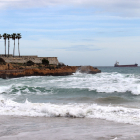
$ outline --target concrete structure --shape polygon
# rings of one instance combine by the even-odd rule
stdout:
[[[49,61],[49,65],[50,64],[58,65],[59,61],[58,61],[57,57],[45,57],[31,56],[19,56],[21,57],[17,56],[14,56],[14,57],[11,55],[10,54],[8,58],[8,55],[6,58],[5,55],[0,55],[1,61],[3,60],[4,62],[9,63],[27,63],[29,60],[37,64],[42,63],[42,59],[44,59],[44,58],[48,60]]]

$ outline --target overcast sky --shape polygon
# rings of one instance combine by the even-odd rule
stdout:
[[[116,60],[120,62],[120,64],[132,64],[136,62],[140,65],[140,0],[72,0],[68,1],[64,0],[0,0],[0,34],[7,33],[11,34],[14,33],[22,33],[22,38],[20,42],[21,55],[35,55],[47,57],[58,57],[59,62],[63,62],[68,65],[81,65],[104,66],[113,66]],[[0,41],[0,54],[4,54],[4,41],[2,38]],[[13,47],[13,42],[11,39],[10,46],[10,53],[12,53]],[[16,40],[16,55],[18,55],[18,51],[17,49],[18,45]]]

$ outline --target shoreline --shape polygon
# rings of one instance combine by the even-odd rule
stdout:
[[[124,140],[132,139],[139,140],[140,135],[139,132],[140,126],[133,125],[120,123],[113,122],[100,119],[76,118],[55,118],[35,117],[27,117],[7,116],[0,116],[0,124],[1,122],[0,131],[0,140],[7,140],[24,139],[28,140],[32,139],[37,140],[39,139],[44,140],[48,139],[53,140],[60,140],[65,139],[70,140],[72,139],[85,140],[85,139],[90,140],[96,139],[101,140],[109,140],[126,139]]]
[[[58,68],[54,67],[50,68],[36,68],[30,67],[21,69],[20,70],[21,66],[16,68],[17,69],[12,69],[12,67],[10,64],[10,69],[8,70],[6,69],[0,70],[0,78],[4,79],[11,78],[15,78],[27,76],[65,76],[72,75],[72,74],[77,72],[75,71],[80,71],[81,73],[85,73],[92,74],[101,73],[101,70],[98,70],[98,69],[91,66],[65,66]]]

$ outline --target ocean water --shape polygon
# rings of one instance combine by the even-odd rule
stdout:
[[[108,126],[114,125],[111,123],[113,123],[119,127],[119,125],[125,126],[128,125],[139,128],[140,124],[140,67],[132,68],[103,67],[97,67],[103,72],[96,74],[89,74],[77,72],[70,76],[40,76],[24,77],[12,79],[0,79],[0,113],[1,119],[3,116],[8,117],[18,117],[19,123],[21,122],[21,118],[27,117],[30,121],[30,118],[42,119],[46,119],[48,120],[53,119],[53,121],[58,120],[58,116],[61,123],[67,119],[74,119],[78,127],[83,121],[83,125],[87,119],[87,122],[103,121],[105,123],[109,122]],[[118,135],[111,138],[109,137],[105,137],[108,139],[119,139],[120,131]],[[102,136],[108,136],[108,130],[105,131],[107,132]],[[10,134],[2,135],[0,132],[0,136],[6,136]],[[97,128],[102,124],[98,123],[99,125],[96,124]],[[128,126],[126,131],[131,130]],[[83,130],[83,126],[79,128]],[[12,120],[10,123],[13,124]],[[42,125],[40,123],[40,128]],[[130,133],[128,132],[128,137]],[[93,137],[88,138],[92,139]],[[135,133],[137,132],[135,129]],[[93,133],[91,132],[89,135]]]

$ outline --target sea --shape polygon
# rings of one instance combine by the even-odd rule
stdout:
[[[24,139],[45,140],[93,140],[109,140],[134,139],[139,140],[140,138],[140,67],[96,67],[102,71],[101,73],[93,74],[81,73],[78,71],[72,75],[66,76],[37,76],[23,77],[11,79],[0,79],[0,140],[20,140]]]

